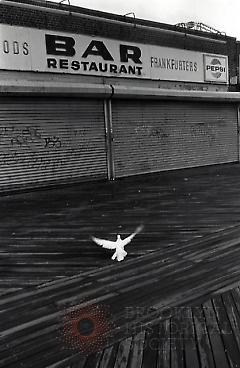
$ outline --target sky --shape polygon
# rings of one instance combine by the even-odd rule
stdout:
[[[134,12],[136,17],[147,20],[151,20],[163,23],[174,24],[181,22],[186,22],[190,21],[201,22],[229,35],[235,37],[240,41],[240,0],[147,0],[75,0],[70,0],[70,4],[91,9],[100,10],[122,15],[130,12]],[[64,4],[68,4],[68,0],[64,0]],[[56,2],[60,2],[60,0],[50,0]]]

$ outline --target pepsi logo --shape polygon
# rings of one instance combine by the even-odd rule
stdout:
[[[222,65],[219,59],[217,58],[213,58],[210,63],[206,65],[206,70],[211,72],[212,76],[217,79],[221,77],[223,73],[226,73],[226,67]]]

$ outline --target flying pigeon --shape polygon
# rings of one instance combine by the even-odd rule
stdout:
[[[96,244],[100,245],[104,248],[115,250],[115,252],[111,258],[113,260],[117,259],[119,262],[123,260],[126,257],[127,253],[124,249],[124,248],[127,244],[131,242],[131,241],[138,233],[142,231],[144,225],[140,225],[142,226],[137,227],[134,233],[133,233],[125,239],[121,239],[121,235],[117,234],[117,239],[116,241],[112,241],[101,239],[95,237],[91,237],[91,238]]]

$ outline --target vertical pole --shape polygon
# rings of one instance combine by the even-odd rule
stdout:
[[[105,126],[106,146],[107,152],[107,158],[108,176],[108,180],[115,180],[114,156],[114,145],[113,147],[114,141],[113,134],[112,113],[112,107],[111,98],[109,99],[105,99],[104,102],[104,106]]]

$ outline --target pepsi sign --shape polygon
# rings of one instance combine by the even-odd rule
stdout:
[[[227,83],[228,81],[228,60],[227,56],[209,55],[205,54],[204,57],[204,80],[207,82]]]

